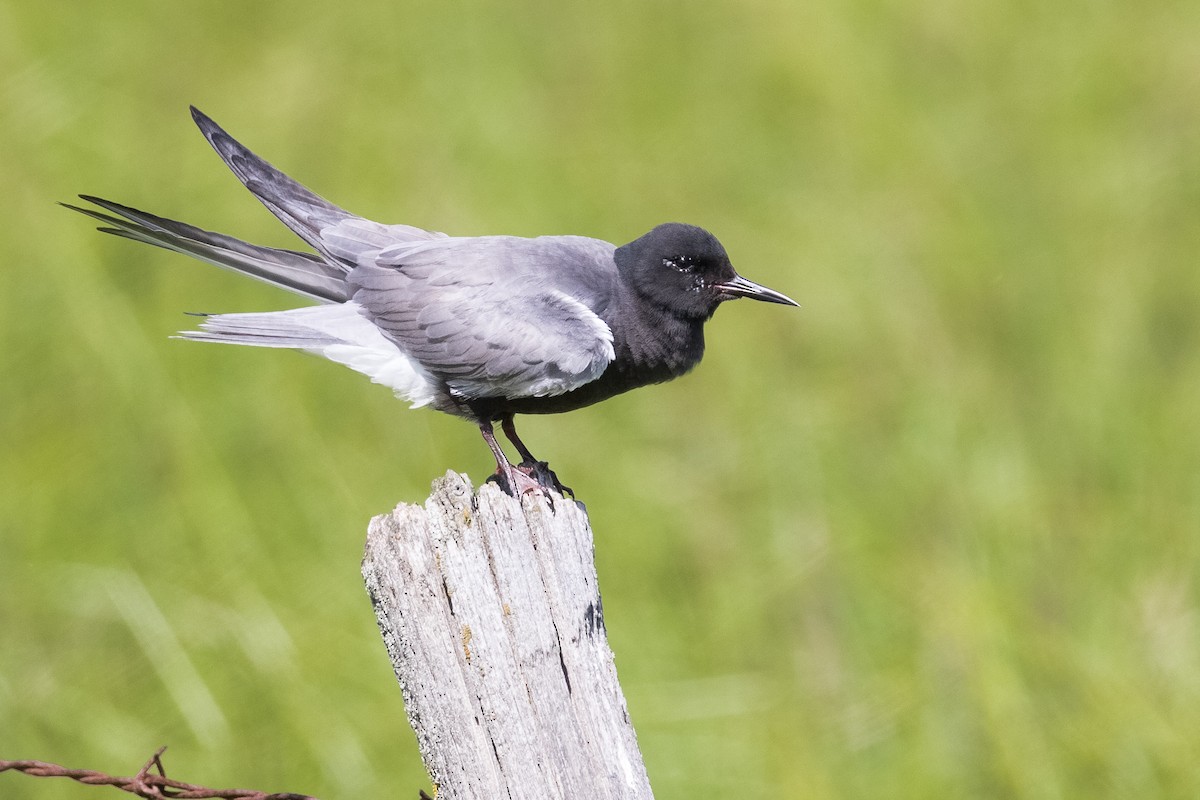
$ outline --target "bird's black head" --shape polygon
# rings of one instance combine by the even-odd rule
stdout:
[[[619,269],[641,297],[665,308],[680,317],[705,320],[711,317],[721,302],[738,297],[745,297],[784,304],[798,305],[785,296],[740,277],[734,269],[724,248],[715,236],[702,228],[681,223],[665,223],[615,251],[614,257]]]

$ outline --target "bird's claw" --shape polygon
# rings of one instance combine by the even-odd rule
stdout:
[[[554,472],[549,469],[547,462],[541,461],[533,462],[527,461],[505,469],[499,469],[487,480],[495,483],[507,494],[513,497],[519,497],[530,492],[542,494],[552,491],[564,496],[570,495],[571,499],[576,499],[573,490],[561,483]]]
[[[535,478],[518,467],[511,467],[506,470],[499,470],[487,479],[491,482],[495,482],[505,493],[514,498],[518,498],[530,492],[543,493],[545,487]]]
[[[548,467],[548,463],[544,461],[525,461],[518,465],[517,469],[535,479],[541,488],[554,490],[564,497],[568,495],[574,500],[575,496],[573,490],[561,483],[554,472]]]

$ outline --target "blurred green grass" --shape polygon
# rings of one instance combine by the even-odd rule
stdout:
[[[426,782],[356,570],[368,517],[427,494],[429,481],[450,467],[483,479],[490,457],[469,425],[403,406],[352,372],[302,356],[190,345],[165,338],[191,322],[180,312],[282,309],[294,298],[169,254],[103,237],[53,203],[87,191],[258,242],[296,246],[224,169],[186,117],[190,102],[314,190],[363,215],[461,233],[581,233],[623,242],[670,218],[716,231],[743,273],[800,299],[800,312],[733,303],[710,324],[708,357],[694,375],[571,415],[527,420],[521,430],[589,504],[612,643],[658,797],[1193,797],[1200,793],[1200,268],[1200,7],[1193,3],[954,4],[939,2],[564,4],[159,4],[126,0],[51,15],[29,3],[0,2],[0,202],[5,278],[0,297],[0,755],[131,773],[163,742],[171,774],[191,781],[338,797],[411,795]],[[98,790],[4,775],[4,798],[88,798]]]

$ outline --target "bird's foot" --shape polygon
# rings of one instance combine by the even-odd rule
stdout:
[[[518,465],[517,469],[536,480],[541,488],[555,491],[564,497],[569,495],[573,501],[575,497],[573,490],[561,483],[555,473],[548,467],[548,463],[544,461],[525,461]]]
[[[508,495],[518,499],[528,492],[542,493],[545,488],[540,481],[519,467],[510,466],[506,469],[501,468],[488,478],[488,482],[494,482]]]

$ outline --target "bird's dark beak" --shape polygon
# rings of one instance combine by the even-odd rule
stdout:
[[[713,288],[723,295],[727,295],[731,298],[738,297],[745,297],[757,300],[799,307],[798,303],[782,294],[748,280],[740,276],[736,276],[728,281],[714,284]]]

